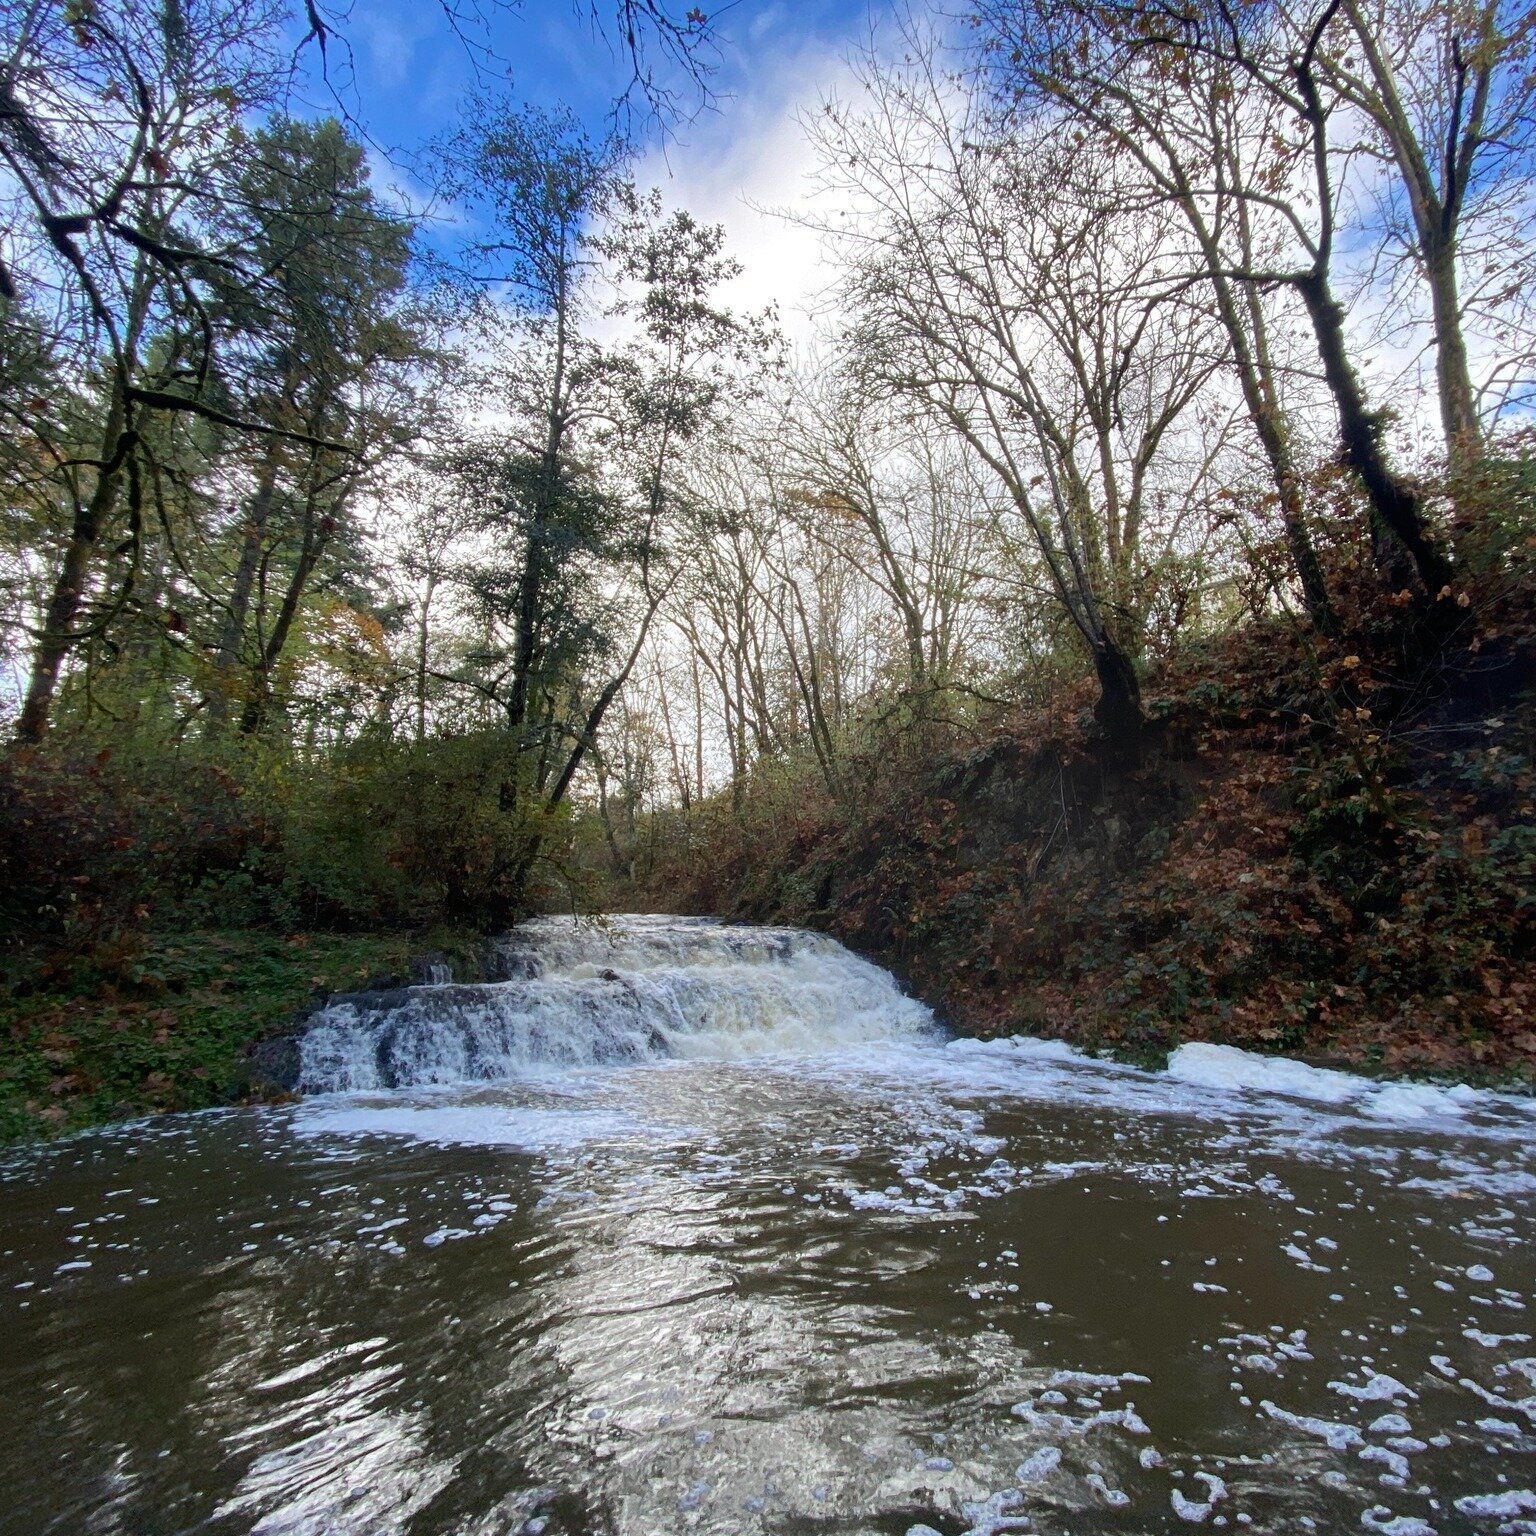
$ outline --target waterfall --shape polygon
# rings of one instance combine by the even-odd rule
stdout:
[[[301,1087],[310,1093],[512,1080],[541,1070],[588,1067],[676,1056],[719,1059],[846,1048],[933,1034],[929,1010],[902,994],[892,977],[824,935],[788,928],[762,928],[675,917],[627,916],[591,920],[539,917],[498,941],[492,969],[505,979],[477,985],[442,983],[335,999],[314,1017],[301,1043]]]

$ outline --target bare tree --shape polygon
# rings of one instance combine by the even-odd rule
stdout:
[[[860,398],[849,380],[829,370],[804,379],[787,414],[771,431],[778,465],[789,486],[785,507],[809,538],[825,545],[884,597],[897,633],[894,661],[902,687],[915,692],[944,687],[952,680],[962,621],[970,591],[981,579],[976,546],[985,519],[976,502],[974,480],[947,433]]]
[[[1151,190],[1215,219],[1224,194],[1252,224],[1277,232],[1281,242],[1204,243],[1200,272],[1259,290],[1285,288],[1297,296],[1309,317],[1321,370],[1336,411],[1341,453],[1364,489],[1384,562],[1393,543],[1405,550],[1431,602],[1450,585],[1454,568],[1431,532],[1420,492],[1392,464],[1384,438],[1385,419],[1371,407],[1351,353],[1343,308],[1333,287],[1342,198],[1324,46],[1342,0],[1303,14],[1271,2],[1235,9],[1224,0],[1199,0],[1187,7],[1146,9],[1112,0],[1065,4],[1004,1],[985,8],[993,55],[1017,99],[1064,106],[1082,126],[1130,153],[1144,173],[1153,162],[1137,149],[1153,127],[1163,129]],[[1255,421],[1261,428],[1269,407],[1261,394]],[[1162,146],[1183,139],[1175,155]]]
[[[1167,78],[1131,67],[1115,75],[1078,55],[1080,70],[1060,76],[1017,47],[997,47],[1025,27],[1037,41],[1045,36],[1029,14],[999,7],[992,18],[1000,30],[987,53],[1007,59],[995,68],[1004,88],[998,110],[1001,130],[1040,112],[1067,111],[1068,121],[1104,137],[1145,180],[1145,188],[1131,190],[1128,200],[1138,207],[1149,197],[1176,208],[1190,235],[1187,269],[1208,284],[1215,313],[1225,331],[1231,364],[1269,473],[1295,575],[1307,614],[1319,629],[1333,626],[1333,612],[1307,515],[1304,466],[1286,401],[1269,304],[1258,283],[1243,281],[1240,274],[1273,264],[1283,241],[1266,209],[1249,196],[1250,183],[1267,179],[1252,163],[1256,147],[1273,143],[1280,129],[1274,103],[1254,104],[1228,66],[1210,59]],[[1049,50],[1052,60],[1063,39]]]
[[[959,96],[929,50],[915,46],[909,67],[866,74],[873,107],[865,118],[831,105],[816,127],[828,180],[875,210],[847,239],[851,265],[844,292],[858,318],[851,345],[865,383],[919,407],[957,433],[996,477],[1026,527],[1054,591],[1090,654],[1100,685],[1099,722],[1110,741],[1128,745],[1140,730],[1138,573],[1153,490],[1169,465],[1162,451],[1220,365],[1209,316],[1159,279],[1168,263],[1167,221],[1152,208],[1129,218],[1115,159],[1086,138],[1075,143],[1051,131],[994,135],[975,102]]]

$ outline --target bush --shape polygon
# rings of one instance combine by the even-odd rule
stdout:
[[[366,739],[313,763],[296,762],[244,738],[209,744],[140,743],[132,751],[98,751],[86,736],[64,737],[0,763],[0,922],[12,942],[61,941],[76,952],[144,928],[181,926],[361,929],[415,927],[442,920],[491,928],[513,921],[569,840],[569,817],[521,808],[538,799],[517,781],[519,765],[504,736],[489,732],[416,744]]]
[[[419,743],[364,742],[345,750],[322,767],[294,779],[284,848],[283,899],[293,919],[314,927],[416,924],[439,918],[497,926],[516,917],[529,873],[537,869],[562,842],[567,818],[522,808],[533,796],[518,793],[517,767],[503,735],[482,733]]]
[[[208,882],[222,880],[238,870],[278,836],[267,807],[249,797],[239,779],[215,761],[194,754],[142,755],[97,751],[87,739],[65,739],[0,761],[0,919],[12,940],[63,936],[80,945],[137,926]]]

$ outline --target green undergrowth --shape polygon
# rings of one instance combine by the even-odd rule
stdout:
[[[0,953],[0,1142],[54,1135],[114,1119],[229,1104],[246,1094],[245,1051],[255,1042],[281,1031],[328,994],[403,980],[412,956],[432,952],[447,956],[458,975],[474,974],[476,940],[457,930],[362,933],[280,933],[264,931],[196,930],[139,935],[119,946],[97,945],[87,956],[72,958],[44,947]]]

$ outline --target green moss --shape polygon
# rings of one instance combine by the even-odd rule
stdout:
[[[280,934],[256,931],[193,931],[143,936],[132,949],[71,962],[55,954],[14,953],[0,960],[0,1141],[52,1135],[127,1116],[202,1108],[236,1101],[242,1090],[244,1053],[250,1044],[283,1029],[295,1016],[329,992],[351,990],[405,974],[411,955],[433,950],[448,955],[460,975],[472,974],[475,943],[470,935],[454,932]]]

